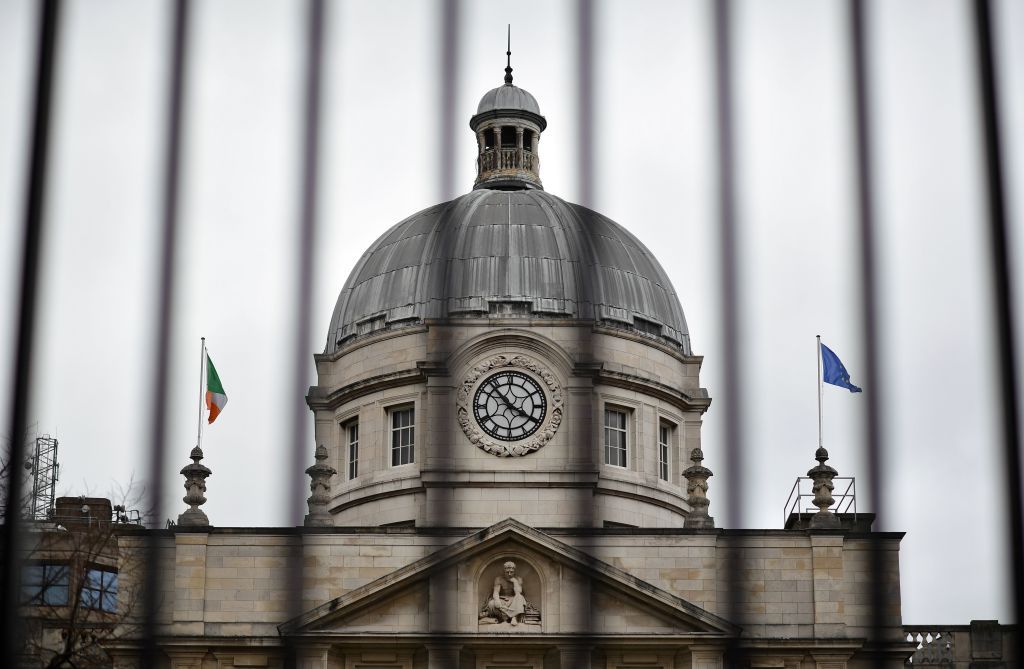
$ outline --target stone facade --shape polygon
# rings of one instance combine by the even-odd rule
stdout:
[[[701,422],[712,401],[698,381],[702,358],[691,353],[687,326],[672,284],[649,249],[615,222],[541,191],[537,141],[546,124],[534,97],[512,85],[510,64],[504,86],[487,93],[471,123],[478,140],[479,172],[474,192],[414,215],[387,231],[361,258],[339,297],[324,353],[316,356],[317,383],[306,396],[315,424],[309,511],[303,528],[214,528],[200,525],[121,536],[125,567],[147,537],[160,543],[158,644],[170,668],[281,667],[289,650],[309,669],[708,669],[727,666],[825,668],[901,666],[913,649],[901,631],[898,534],[845,529],[828,510],[832,500],[822,491],[820,516],[812,528],[756,531],[714,528],[712,471],[702,464]],[[884,606],[882,636],[868,643],[871,622],[869,554],[882,551]],[[119,667],[135,667],[141,642],[128,637],[110,648]],[[192,475],[189,504],[201,504],[201,480]],[[495,163],[505,150],[512,163]]]
[[[481,531],[425,531],[414,528],[353,528],[346,530],[185,530],[161,533],[161,569],[175,578],[166,580],[160,617],[162,646],[174,667],[279,666],[286,637],[324,652],[309,667],[352,667],[401,649],[385,666],[415,668],[430,659],[432,639],[458,648],[458,667],[489,665],[491,654],[519,654],[514,666],[541,669],[560,666],[569,638],[586,635],[586,666],[641,664],[647,668],[721,666],[730,639],[741,638],[751,666],[806,667],[869,666],[864,647],[869,625],[867,552],[874,541],[885,553],[887,666],[901,666],[912,647],[905,643],[900,619],[898,553],[900,534],[821,533],[817,531],[637,530],[593,528],[534,529],[511,519]],[[541,612],[538,624],[490,630],[479,619],[498,565],[514,560],[528,599]],[[739,558],[738,615],[727,621],[730,584],[726,558],[735,551]],[[287,585],[292,567],[301,573],[302,602],[295,602]],[[137,649],[128,643],[114,650],[119,666],[131,666]],[[122,536],[123,547],[131,552],[144,539],[137,534]]]
[[[535,324],[516,320],[467,320],[462,324],[384,333],[357,341],[331,355],[316,356],[320,384],[310,390],[309,403],[315,414],[317,443],[327,445],[335,476],[330,507],[338,526],[411,522],[417,525],[488,526],[508,516],[537,527],[600,526],[605,522],[648,527],[679,527],[689,511],[682,472],[689,464],[689,451],[700,446],[700,418],[711,402],[697,383],[701,359],[610,328],[603,331],[588,323]],[[544,446],[526,457],[497,457],[473,444],[460,425],[456,408],[457,392],[472,369],[495,354],[533,359],[555,377],[564,395],[563,422]],[[390,408],[409,406],[415,410],[417,441],[415,462],[394,468],[389,461],[388,418]],[[603,463],[601,419],[606,406],[628,413],[626,467]],[[359,475],[349,480],[346,424],[359,424]],[[670,426],[668,481],[658,477],[659,426]]]

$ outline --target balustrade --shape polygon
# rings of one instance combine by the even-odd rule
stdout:
[[[523,170],[532,172],[536,174],[539,170],[539,158],[532,152],[517,148],[504,148],[500,149],[489,149],[480,154],[478,158],[478,176],[486,172],[498,170]]]
[[[954,633],[950,630],[914,627],[906,630],[906,641],[911,642],[916,642],[918,646],[916,651],[907,664],[911,666],[952,665],[956,662],[956,656],[954,642]]]

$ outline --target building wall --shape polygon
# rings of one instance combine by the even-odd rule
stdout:
[[[854,649],[865,637],[870,612],[866,604],[868,535],[795,531],[716,531],[656,533],[623,530],[589,531],[551,530],[552,537],[718,616],[728,617],[729,578],[727,558],[737,555],[740,610],[731,621],[741,626],[743,638],[789,643],[787,657],[800,657],[801,666],[814,666],[808,648],[848,641]],[[302,567],[302,611],[310,610],[366,585],[466,537],[466,533],[426,533],[416,529],[327,532],[254,531],[220,528],[207,532],[161,532],[161,583],[174,583],[162,592],[161,626],[170,644],[176,637],[201,641],[200,645],[215,650],[220,644],[273,645],[281,638],[277,627],[289,618],[291,604],[288,583],[289,560],[296,560]],[[886,533],[872,536],[885,551],[888,638],[898,645],[902,638],[898,581],[898,552],[901,535]],[[406,593],[404,608],[391,606],[368,614],[376,632],[395,632],[418,616],[429,615],[440,594],[416,591]],[[598,632],[635,619],[617,613],[616,596],[596,598]],[[135,555],[143,537],[137,534],[121,538],[126,555]],[[453,589],[466,590],[457,582],[467,571],[451,577]],[[792,639],[805,639],[807,649],[792,648]],[[652,633],[658,629],[650,626],[635,632]],[[480,595],[471,594],[470,608]]]
[[[508,516],[538,527],[601,526],[606,522],[644,527],[680,527],[689,510],[682,472],[689,464],[689,452],[700,445],[701,416],[708,402],[697,381],[701,358],[684,355],[639,335],[574,322],[551,326],[550,321],[497,323],[468,321],[465,325],[440,325],[389,332],[355,342],[332,356],[317,356],[319,386],[312,388],[308,402],[315,412],[316,442],[328,446],[329,462],[339,473],[331,479],[331,509],[337,526],[414,522],[418,525],[486,526]],[[550,441],[537,450],[521,457],[497,457],[472,443],[457,421],[456,398],[463,381],[474,367],[495,354],[529,357],[553,375],[561,389],[563,418]],[[394,467],[390,459],[389,410],[413,405],[416,419],[415,462]],[[626,467],[604,464],[603,421],[606,406],[628,414]],[[348,478],[348,421],[359,421],[358,476]],[[659,479],[658,438],[662,423],[670,427],[669,480]],[[578,489],[594,488],[599,496],[597,505]]]

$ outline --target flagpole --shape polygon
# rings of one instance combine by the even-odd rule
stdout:
[[[204,398],[203,379],[205,368],[205,358],[206,354],[205,347],[205,337],[201,337],[201,351],[199,385],[199,401],[197,427],[197,447],[201,448],[202,434],[202,418]]]
[[[822,376],[821,340],[820,335],[816,335],[817,366],[818,403],[818,432],[819,448],[823,448],[822,427],[822,397],[823,393]]]

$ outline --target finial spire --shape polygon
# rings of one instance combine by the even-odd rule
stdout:
[[[508,31],[507,54],[507,65],[505,69],[505,74],[504,81],[506,85],[511,85],[513,81],[512,73],[513,69],[511,68],[510,61],[511,52],[510,47],[510,24],[508,24]]]

